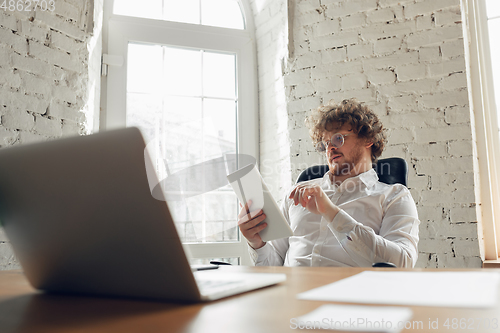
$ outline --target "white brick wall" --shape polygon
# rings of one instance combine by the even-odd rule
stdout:
[[[288,57],[287,43],[288,45],[287,0],[249,0],[251,6],[256,27],[256,36],[258,67],[260,134],[260,170],[270,190],[278,201],[281,201],[291,179],[289,129],[290,123],[294,123],[294,119],[288,119],[282,68]],[[320,15],[316,10],[310,12],[304,12],[300,19],[303,24],[308,26],[308,30],[295,30],[294,34],[311,35],[313,30],[317,29],[320,34],[330,28],[330,24],[326,23],[321,27],[312,27],[311,22],[317,22]],[[321,61],[321,57],[315,57],[312,53],[310,57],[302,57],[301,61],[304,68],[312,66]],[[303,85],[296,93],[305,97],[314,89],[311,85]],[[296,5],[306,7],[319,5],[319,0],[312,0],[305,2],[301,2]],[[297,73],[296,78],[297,82],[303,82],[302,73]],[[301,47],[297,44],[294,49],[298,55],[301,51]],[[331,28],[335,29],[335,22]]]
[[[86,115],[94,112],[95,104],[88,105],[90,85],[89,76],[94,75],[93,87],[99,75],[95,65],[89,74],[89,52],[97,48],[100,54],[99,43],[89,44],[92,33],[93,10],[92,1],[56,0],[54,12],[42,11],[39,7],[35,12],[0,10],[0,147],[28,143],[71,135],[84,134]],[[8,269],[18,266],[5,236],[0,238],[0,269]],[[102,1],[95,1],[97,8],[102,11]],[[100,30],[95,30],[94,34],[100,35]]]
[[[286,189],[305,166],[319,163],[321,159],[314,151],[303,123],[305,113],[332,98],[338,101],[353,97],[371,106],[381,117],[388,129],[389,143],[383,157],[397,156],[405,158],[409,165],[409,187],[417,205],[421,221],[418,267],[481,267],[474,190],[474,173],[472,149],[472,132],[465,72],[460,0],[327,0],[318,1],[295,0],[294,21],[289,22],[293,30],[291,42],[297,50],[291,57],[285,72],[286,114],[282,105],[276,109],[272,103],[280,89],[280,79],[273,76],[273,83],[260,81],[261,128],[266,132],[266,140],[261,140],[261,158],[267,158],[274,153],[281,152],[271,162],[277,162],[280,167],[270,179],[274,184],[279,180],[279,189]],[[262,79],[271,69],[269,64],[276,62],[267,58],[259,58],[259,75]],[[277,133],[273,126],[278,123],[287,123],[287,132]],[[284,143],[286,147],[276,147],[277,137],[287,135],[290,139]],[[278,33],[284,27],[280,24],[273,27],[267,25],[266,33]],[[292,169],[291,178],[282,174]],[[258,50],[270,47],[258,44]],[[282,54],[276,49],[275,58]],[[278,197],[283,191],[274,191]],[[289,161],[285,154],[289,149]]]

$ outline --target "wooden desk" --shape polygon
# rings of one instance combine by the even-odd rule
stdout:
[[[326,302],[296,300],[295,294],[356,274],[364,270],[357,268],[311,268],[299,267],[295,268],[275,267],[229,267],[237,270],[246,271],[287,273],[287,281],[279,285],[209,303],[184,305],[154,302],[100,298],[52,295],[37,292],[30,287],[23,274],[18,271],[0,271],[0,332],[48,332],[52,333],[95,332],[138,332],[142,333],[153,332],[209,332],[226,333],[299,332],[291,328],[290,320],[315,309]],[[403,332],[456,332],[461,330],[447,329],[442,325],[447,318],[464,318],[468,320],[477,318],[497,320],[497,328],[464,330],[470,332],[500,332],[500,305],[493,309],[487,310],[429,307],[412,307],[414,315],[410,322],[422,322],[424,328],[408,329]],[[429,321],[439,320],[439,329],[428,329]],[[308,333],[312,330],[301,330]]]

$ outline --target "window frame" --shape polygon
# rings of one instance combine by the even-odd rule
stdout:
[[[107,66],[107,75],[102,77],[100,125],[100,130],[126,127],[126,90],[127,48],[129,42],[141,42],[187,48],[203,49],[208,51],[236,53],[237,69],[236,73],[238,106],[237,121],[237,141],[238,153],[254,156],[258,164],[259,156],[259,143],[257,97],[257,77],[253,22],[247,13],[251,13],[250,9],[245,1],[239,1],[245,23],[245,29],[241,30],[159,20],[122,16],[112,14],[114,0],[105,0],[104,4],[103,41],[103,57],[116,59]],[[246,239],[240,234],[240,242],[197,244],[185,244],[185,248],[192,258],[240,257],[240,265],[250,265],[251,261],[248,253]]]
[[[477,153],[478,181],[476,185],[480,190],[476,190],[477,205],[478,229],[481,247],[481,255],[484,259],[483,266],[488,266],[488,262],[498,261],[499,257],[500,231],[500,192],[499,183],[500,175],[498,169],[500,165],[500,146],[498,130],[498,118],[493,85],[491,58],[490,54],[486,4],[484,0],[463,0],[462,5],[462,10],[466,24],[467,30],[464,35],[466,38],[467,66],[470,70],[470,88],[471,110],[474,117],[475,135],[475,141]]]

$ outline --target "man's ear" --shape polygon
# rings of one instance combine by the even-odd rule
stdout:
[[[373,142],[368,142],[365,146],[365,148],[369,148],[373,146]]]

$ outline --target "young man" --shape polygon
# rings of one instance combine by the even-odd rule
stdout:
[[[315,266],[370,266],[376,262],[390,262],[399,267],[413,267],[417,259],[418,229],[419,223],[416,206],[407,188],[401,184],[389,185],[379,182],[372,164],[382,153],[386,139],[383,126],[376,115],[367,107],[351,99],[338,104],[331,104],[319,107],[315,114],[308,118],[311,137],[318,150],[326,154],[329,170],[323,177],[297,184],[283,202],[282,211],[295,234],[291,237],[264,243],[258,233],[266,227],[266,222],[258,226],[265,218],[265,212],[252,210],[248,202],[241,210],[238,222],[242,233],[248,242],[251,257],[256,265]]]

